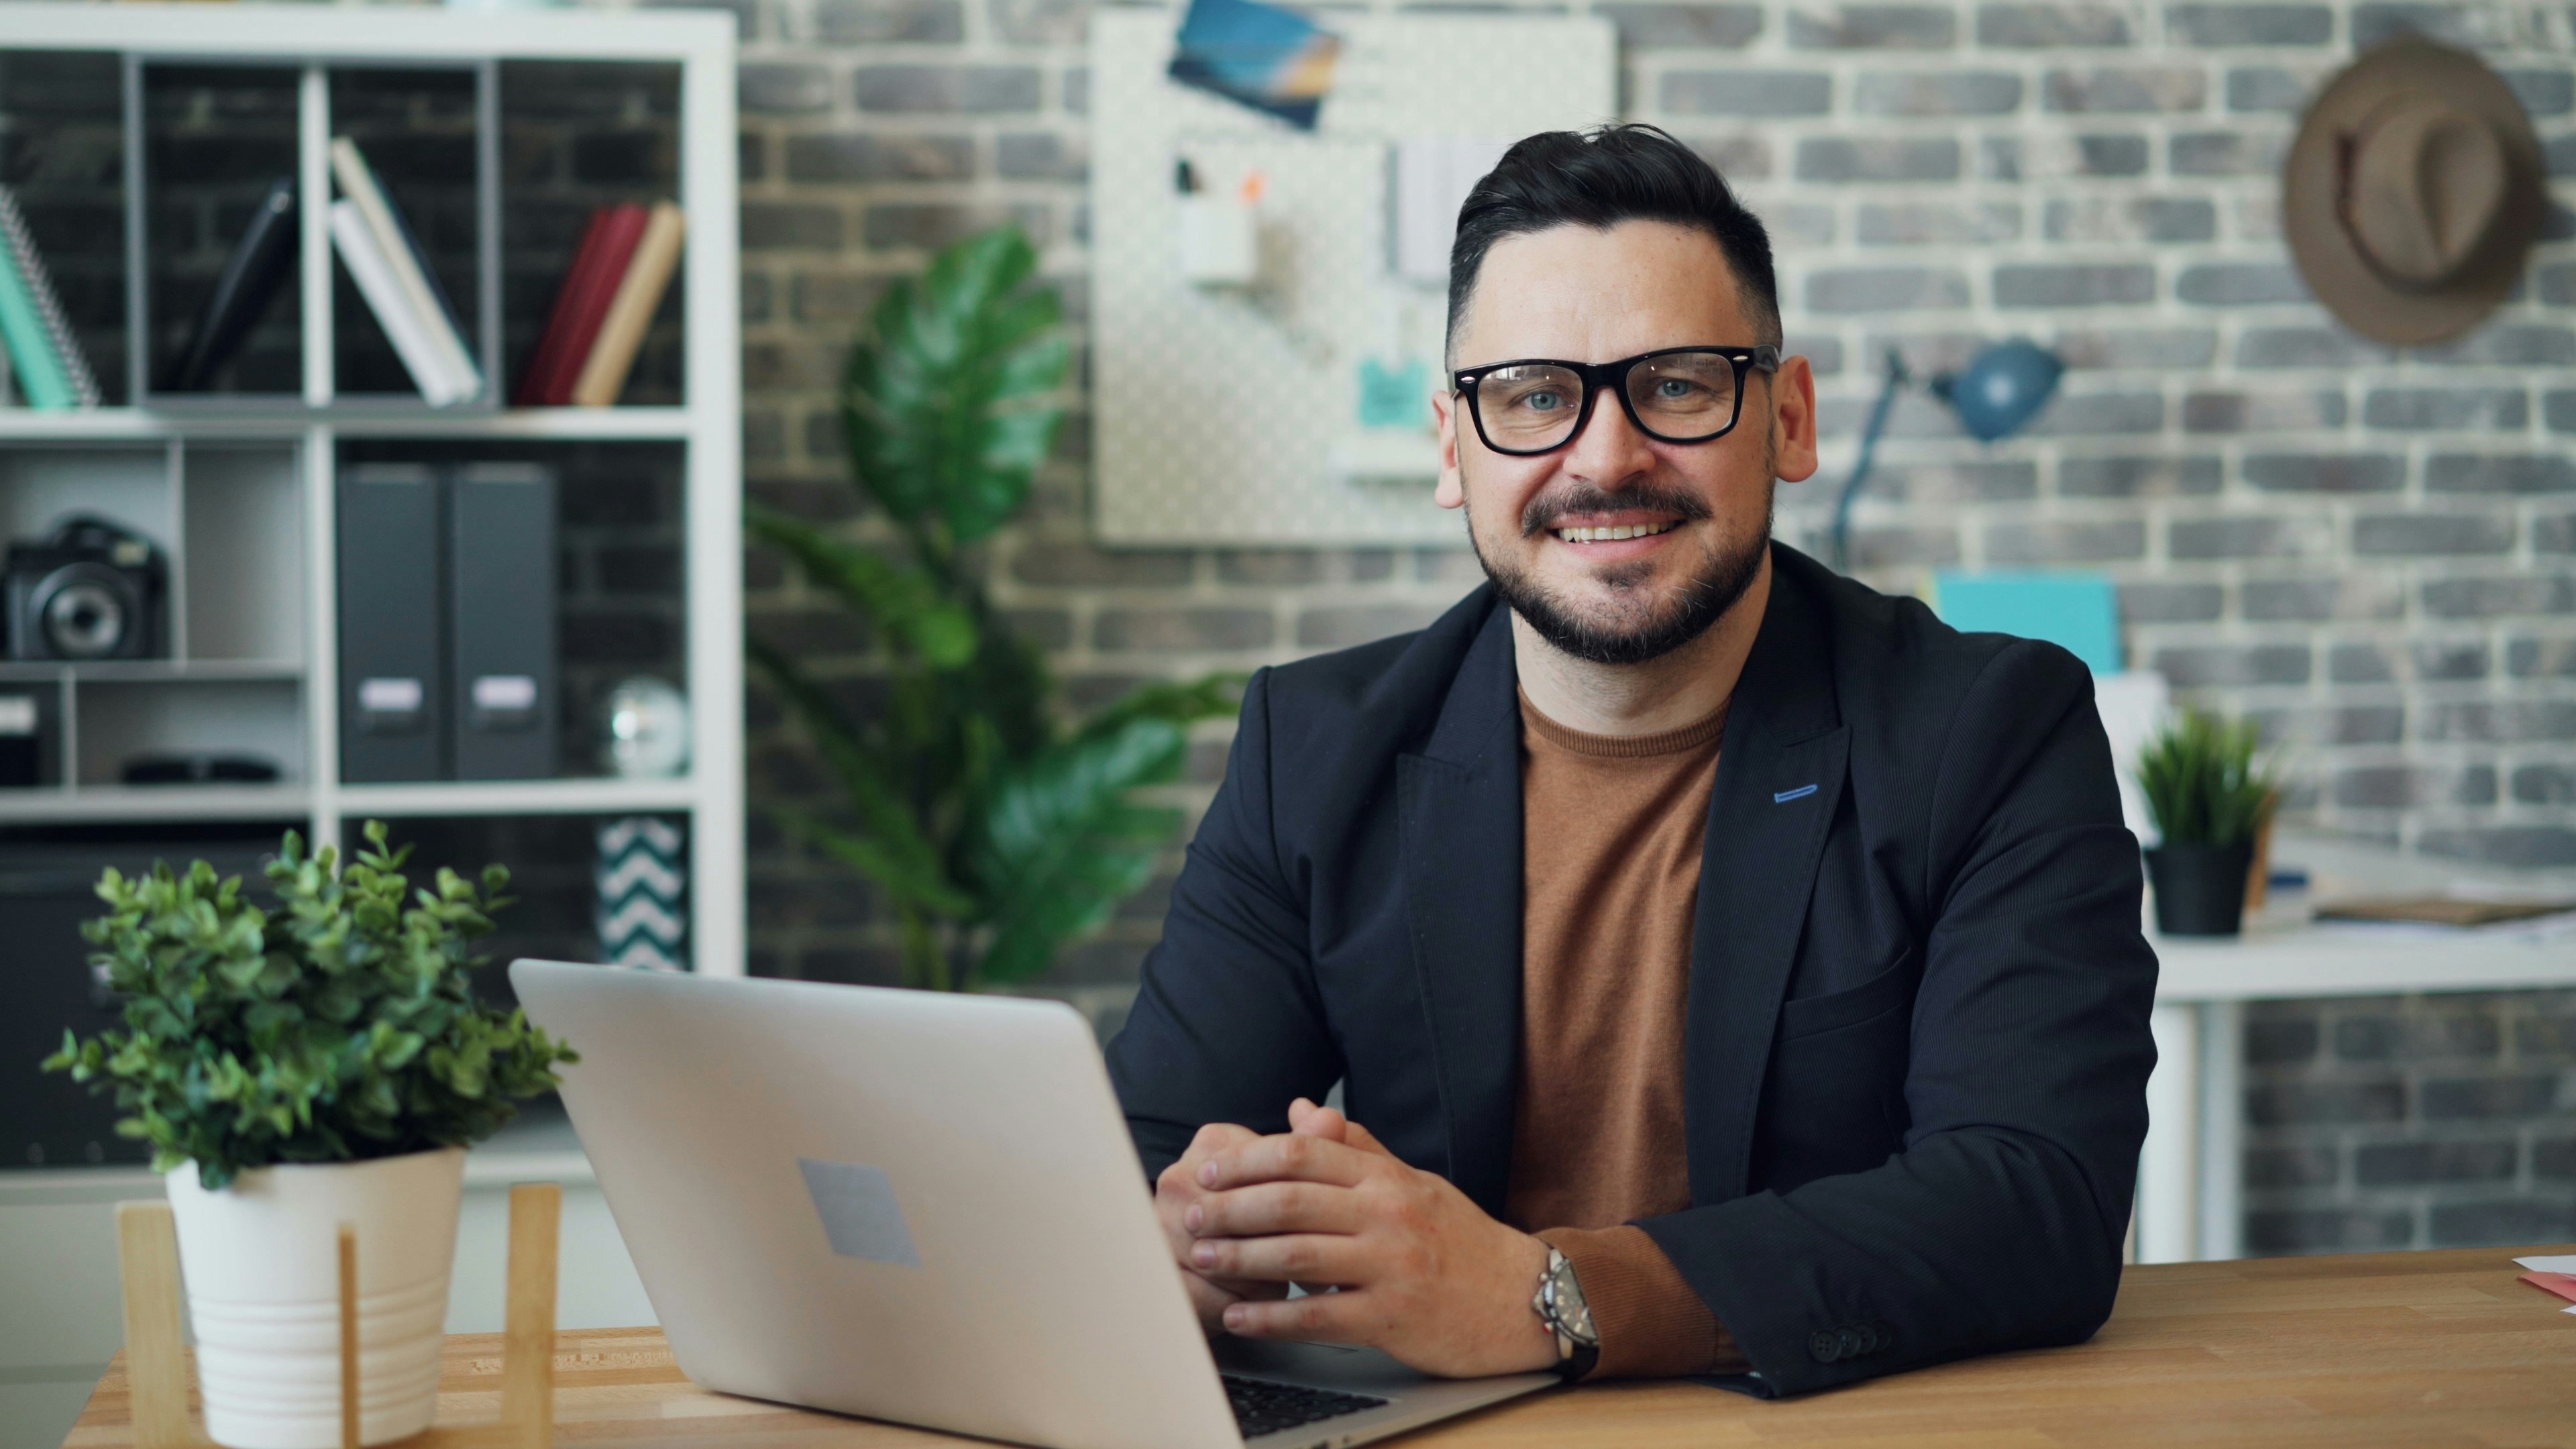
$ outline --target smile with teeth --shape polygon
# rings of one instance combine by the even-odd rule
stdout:
[[[1671,520],[1659,524],[1598,527],[1567,527],[1553,530],[1562,540],[1575,543],[1616,541],[1659,534],[1677,527],[1680,520]]]

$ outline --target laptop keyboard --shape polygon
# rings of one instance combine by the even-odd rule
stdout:
[[[1387,1399],[1252,1379],[1226,1374],[1221,1376],[1241,1433],[1246,1439],[1386,1405]]]

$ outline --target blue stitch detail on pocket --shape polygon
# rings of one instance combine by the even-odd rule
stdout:
[[[1775,804],[1784,803],[1803,798],[1817,793],[1819,787],[1815,784],[1808,784],[1789,790],[1776,793],[1773,798]]]

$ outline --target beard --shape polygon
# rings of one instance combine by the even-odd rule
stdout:
[[[1491,558],[1478,540],[1470,510],[1468,535],[1479,561],[1503,601],[1553,647],[1586,662],[1605,665],[1634,665],[1657,659],[1698,639],[1740,601],[1758,575],[1771,537],[1771,507],[1767,497],[1762,526],[1749,537],[1703,549],[1699,568],[1677,586],[1662,589],[1652,584],[1653,562],[1642,560],[1593,571],[1591,578],[1611,590],[1613,602],[1588,609],[1565,599],[1516,561]],[[1585,483],[1543,494],[1525,509],[1519,525],[1525,540],[1546,531],[1548,519],[1568,513],[1640,508],[1672,513],[1688,524],[1709,518],[1712,510],[1695,494],[1649,482],[1613,495]]]

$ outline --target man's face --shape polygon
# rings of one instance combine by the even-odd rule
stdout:
[[[1532,457],[1498,453],[1483,444],[1463,397],[1444,391],[1434,398],[1443,444],[1439,504],[1466,509],[1471,541],[1508,604],[1558,648],[1599,663],[1639,663],[1687,643],[1716,621],[1756,577],[1765,554],[1775,478],[1801,480],[1815,471],[1813,381],[1804,358],[1785,358],[1777,375],[1748,372],[1737,425],[1713,442],[1671,445],[1641,433],[1614,396],[1598,398],[1580,434],[1556,451]],[[1664,348],[1700,345],[1746,347],[1760,342],[1719,244],[1704,232],[1664,222],[1630,221],[1604,231],[1569,225],[1507,238],[1488,251],[1453,346],[1452,368],[1531,358],[1602,363]]]

